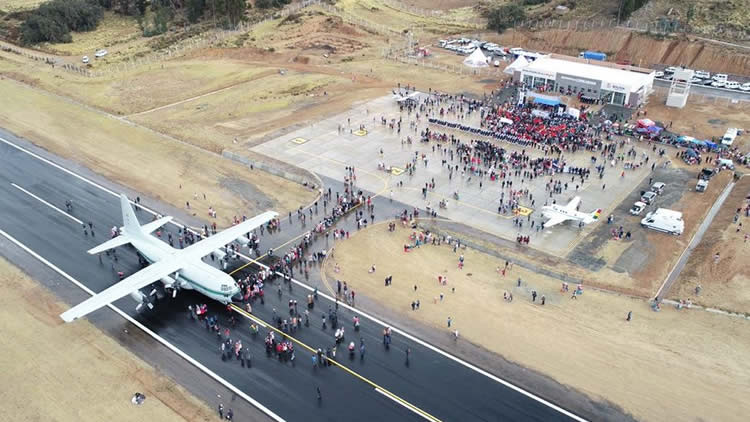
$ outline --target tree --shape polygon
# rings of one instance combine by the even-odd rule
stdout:
[[[695,5],[691,3],[688,7],[686,14],[686,19],[688,24],[691,22],[695,15]]]
[[[520,4],[514,3],[508,3],[495,7],[489,11],[487,16],[488,20],[487,27],[500,33],[513,26],[516,22],[524,20],[526,17],[524,9]]]
[[[198,21],[203,15],[206,5],[205,0],[187,0],[187,18],[189,22],[194,23]]]
[[[53,1],[41,4],[36,10],[30,12],[21,26],[21,36],[24,43],[30,44],[47,41],[54,42],[71,42],[72,38],[70,34],[71,31],[89,31],[96,28],[102,16],[103,10],[96,0],[54,0]]]

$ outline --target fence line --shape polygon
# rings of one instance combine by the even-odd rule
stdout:
[[[181,56],[193,50],[206,47],[220,43],[230,37],[247,32],[254,26],[266,21],[286,17],[303,9],[315,5],[322,4],[323,0],[306,0],[302,2],[291,4],[276,13],[268,13],[255,22],[241,22],[232,28],[224,29],[216,29],[209,33],[199,33],[195,36],[190,36],[169,46],[140,57],[135,57],[119,63],[114,63],[102,69],[91,69],[87,67],[69,63],[59,64],[59,58],[39,52],[32,53],[27,50],[19,48],[11,44],[0,41],[0,50],[12,53],[49,64],[55,69],[59,69],[87,77],[97,77],[110,76],[143,66]],[[191,32],[193,27],[186,27],[184,32]]]
[[[404,50],[384,49],[382,55],[384,59],[395,61],[403,64],[419,66],[429,69],[465,76],[473,76],[489,78],[500,78],[505,76],[502,68],[490,66],[479,68],[471,68],[466,66],[461,63],[455,64],[448,64],[438,63],[418,57],[407,55]]]
[[[746,99],[742,98],[733,98],[731,92],[718,92],[714,94],[703,92],[696,92],[691,90],[688,100],[688,104],[701,104],[721,106],[737,109],[750,109],[750,98]],[[670,89],[666,87],[654,87],[653,90],[652,95],[660,95],[666,97]],[[739,92],[735,94],[742,95]]]
[[[615,18],[599,18],[601,19],[579,20],[547,19],[539,20],[527,20],[514,23],[513,28],[534,30],[551,29],[582,31],[610,28],[617,28],[640,32],[651,33],[665,36],[675,34],[708,35],[713,38],[720,37],[732,40],[745,41],[750,41],[750,30],[734,29],[719,25],[715,31],[710,34],[704,34],[693,32],[691,27],[674,20],[662,19],[655,21],[640,21],[631,19],[618,23]],[[734,46],[746,48],[750,47],[739,45]],[[709,41],[713,39],[704,39]]]

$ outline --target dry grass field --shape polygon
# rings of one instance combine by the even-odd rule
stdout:
[[[408,253],[402,252],[411,230],[401,228],[389,234],[384,223],[355,233],[350,240],[340,241],[335,245],[334,258],[329,258],[324,269],[329,284],[335,284],[335,279],[346,281],[357,293],[377,301],[401,317],[409,317],[447,331],[447,317],[451,317],[461,336],[523,366],[529,367],[596,398],[607,399],[642,420],[707,420],[742,421],[750,408],[745,396],[750,393],[750,366],[744,356],[750,352],[749,321],[712,314],[703,311],[666,308],[659,313],[651,311],[646,301],[584,288],[585,293],[576,300],[570,300],[570,293],[560,293],[560,282],[514,266],[503,276],[495,269],[504,267],[504,262],[485,254],[469,249],[454,253],[449,246],[423,246]],[[460,252],[465,258],[465,268],[459,271],[457,264]],[[413,312],[409,303],[419,298],[421,309]],[[503,291],[511,292],[515,299],[510,303],[503,300]],[[439,286],[437,275],[447,276],[448,286]],[[392,286],[384,287],[383,278],[393,274]],[[531,302],[531,290],[539,292],[536,302]],[[627,311],[633,311],[633,321],[626,322]],[[373,263],[378,269],[373,275],[367,272]],[[333,269],[336,262],[341,267],[338,274]],[[540,303],[542,294],[547,299],[544,307]],[[515,287],[520,276],[523,287]]]
[[[671,292],[671,296],[676,299],[690,299],[696,303],[729,311],[750,314],[750,272],[746,261],[750,256],[750,242],[745,236],[750,235],[750,220],[745,216],[744,209],[748,204],[747,196],[750,189],[750,177],[743,177],[737,184],[710,226],[703,239],[693,251],[684,269]],[[738,207],[743,209],[735,223],[734,218]],[[696,296],[695,289],[699,284],[703,290]],[[714,257],[718,252],[721,260],[715,262]]]
[[[157,420],[162,421],[206,421],[215,419],[213,411],[178,385],[123,348],[115,341],[84,320],[65,325],[58,315],[67,308],[55,299],[53,295],[6,261],[0,258],[0,288],[4,292],[0,298],[0,329],[5,339],[0,360],[0,382],[3,386],[0,395],[4,415],[15,421],[56,421],[60,422]],[[130,400],[135,392],[146,394],[146,401],[140,406],[133,405]]]
[[[116,60],[116,56],[127,53],[132,55],[138,52],[147,50],[145,41],[142,36],[142,32],[135,17],[129,17],[111,12],[105,12],[96,30],[87,32],[71,32],[73,41],[69,43],[42,44],[40,48],[47,51],[66,56],[75,56],[79,63],[81,56],[88,55],[94,64],[100,61],[111,61]],[[95,50],[106,48],[110,54],[100,59],[94,59]],[[134,41],[139,42],[140,46],[137,50],[127,49],[127,44],[133,44]]]
[[[8,12],[13,11],[19,11],[32,9],[36,7],[40,4],[46,0],[4,0],[0,5],[0,11],[4,11]]]
[[[14,106],[0,108],[0,125],[58,155],[74,160],[108,178],[178,207],[185,208],[185,201],[191,201],[192,209],[204,214],[210,205],[218,211],[218,224],[228,226],[235,215],[252,215],[272,208],[280,212],[295,209],[312,201],[316,193],[300,185],[258,170],[252,170],[215,155],[165,138],[146,129],[140,128],[106,115],[66,101],[58,97],[6,80],[0,80],[0,97]],[[202,199],[202,193],[207,193],[207,201]],[[199,199],[193,199],[195,193],[199,193]]]

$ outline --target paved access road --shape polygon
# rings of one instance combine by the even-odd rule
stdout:
[[[550,421],[571,419],[569,415],[504,385],[418,343],[394,336],[392,348],[386,351],[382,344],[382,327],[363,319],[362,330],[355,336],[350,324],[352,312],[341,310],[339,320],[347,327],[347,340],[363,338],[367,348],[365,360],[349,360],[343,348],[339,349],[339,360],[355,374],[333,367],[313,370],[310,353],[298,346],[296,366],[266,356],[263,345],[264,329],[256,340],[251,338],[245,320],[233,329],[232,337],[241,339],[254,356],[252,369],[241,368],[239,362],[221,362],[217,337],[207,332],[203,325],[187,318],[188,304],[210,302],[199,294],[183,291],[174,299],[163,299],[153,311],[137,313],[134,308],[135,302],[127,296],[114,304],[153,331],[286,420],[486,420],[531,420]],[[130,274],[139,269],[136,254],[128,247],[120,248],[117,261],[87,255],[85,251],[108,238],[109,227],[121,224],[119,204],[116,197],[102,189],[39,160],[0,141],[0,229],[93,290],[100,291],[116,282],[118,270]],[[333,343],[333,331],[321,329],[321,316],[331,304],[321,299],[314,310],[311,325],[294,334],[300,341],[313,347],[330,347]],[[265,305],[256,304],[252,312],[259,318],[270,322],[274,307],[279,314],[286,314],[288,299],[297,299],[302,309],[307,292],[296,286],[291,293],[286,289],[280,299],[273,288],[269,286]],[[265,236],[262,241],[262,250],[276,246],[282,238]],[[228,315],[219,304],[211,302],[210,309],[226,323]],[[81,226],[76,220],[94,224],[96,234],[84,236]],[[0,131],[0,138],[21,145],[28,145],[8,133]],[[73,218],[64,213],[66,198],[74,202]],[[68,291],[77,289],[71,285],[60,284],[53,290]],[[150,221],[151,215],[141,210],[138,215],[142,222]],[[405,351],[408,346],[412,352],[409,366],[405,366]],[[103,308],[92,315],[94,319],[111,311]],[[379,391],[373,384],[401,398],[396,399]],[[179,380],[189,383],[211,382],[207,379]],[[323,398],[321,403],[316,399],[316,388],[320,388]],[[0,254],[10,255],[0,247]]]

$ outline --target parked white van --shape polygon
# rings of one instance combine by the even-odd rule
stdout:
[[[724,145],[731,146],[737,136],[738,136],[738,132],[739,132],[737,128],[728,128],[723,137],[722,138],[721,143]]]
[[[667,233],[674,235],[681,235],[684,230],[684,222],[682,219],[682,213],[677,211],[661,208],[660,208],[655,211],[647,214],[641,221],[642,226],[650,229]]]
[[[733,162],[731,159],[727,159],[719,158],[718,163],[719,167],[725,167],[728,169],[733,170],[735,167]]]
[[[722,82],[727,82],[728,76],[727,74],[716,74],[711,78],[715,81]]]

